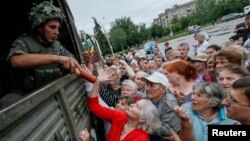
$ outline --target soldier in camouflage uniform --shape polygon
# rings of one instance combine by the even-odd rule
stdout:
[[[60,77],[69,71],[73,74],[77,69],[81,69],[81,65],[74,59],[72,54],[64,48],[61,44],[57,39],[59,35],[59,30],[61,23],[65,17],[60,8],[54,6],[52,2],[46,1],[34,6],[29,13],[29,21],[31,25],[31,33],[18,37],[13,43],[8,56],[7,59],[15,70],[15,75],[17,87],[15,88],[15,92],[19,93],[24,95]]]

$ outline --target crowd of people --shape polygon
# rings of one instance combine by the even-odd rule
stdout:
[[[94,102],[102,105],[106,104],[106,108],[112,109],[114,113],[120,111],[127,114],[128,118],[127,122],[130,121],[129,113],[134,105],[138,105],[141,116],[145,116],[143,124],[153,116],[155,116],[155,120],[149,125],[147,129],[143,129],[141,125],[125,123],[121,126],[120,132],[115,133],[120,136],[116,140],[142,140],[141,136],[129,138],[140,130],[144,130],[148,135],[148,139],[153,141],[168,140],[189,140],[204,141],[208,140],[208,125],[228,125],[249,124],[250,118],[249,117],[250,107],[249,92],[250,70],[249,49],[248,42],[250,38],[250,16],[246,16],[244,22],[236,26],[235,30],[235,34],[222,44],[220,45],[213,44],[206,40],[204,35],[201,32],[196,35],[196,43],[192,46],[184,42],[175,47],[171,47],[167,41],[164,46],[160,46],[155,42],[152,52],[148,52],[142,47],[136,50],[131,51],[126,54],[119,54],[113,57],[107,57],[104,72],[99,75],[90,92],[90,98],[94,91],[100,102]],[[158,111],[151,111],[151,116],[147,117],[144,110],[139,103],[145,100],[149,100],[145,106],[150,111],[154,106]],[[110,137],[113,133],[113,129],[116,123],[110,122],[112,127],[107,128],[103,127],[105,130],[106,140],[110,140]],[[96,110],[92,106],[93,102],[89,101],[90,110],[98,117],[104,120],[103,116],[96,114]],[[80,133],[79,137],[82,138],[88,136],[90,138],[86,129]],[[194,56],[189,56],[190,47],[194,48]],[[127,133],[128,127],[133,126],[133,130]],[[121,108],[121,101],[127,108]],[[114,71],[109,77],[106,74]],[[159,120],[155,121],[159,115]],[[95,88],[98,84],[98,89]],[[126,134],[124,138],[124,131]],[[140,120],[141,117],[136,119]],[[146,130],[153,129],[150,131]]]
[[[96,132],[96,136],[97,140],[118,141],[154,141],[169,140],[182,141],[186,140],[191,141],[208,141],[208,126],[213,124],[222,125],[250,124],[250,78],[249,74],[250,68],[249,52],[250,32],[250,16],[246,16],[244,23],[237,25],[235,31],[236,34],[222,45],[216,45],[208,42],[203,34],[198,33],[196,37],[196,43],[192,46],[184,42],[175,47],[171,47],[167,41],[162,47],[155,42],[151,52],[148,52],[142,48],[128,52],[124,54],[106,58],[104,67],[93,84],[86,81],[84,86],[88,94],[88,106],[90,110],[99,120],[93,123],[102,122],[104,124],[97,124],[96,128],[103,129]],[[50,2],[46,1],[32,8],[30,13],[31,29],[31,33],[15,39],[7,59],[11,66],[16,70],[19,75],[15,92],[21,95],[24,95],[59,77],[68,72],[75,73],[82,70],[89,71],[93,68],[90,61],[84,61],[88,64],[82,65],[75,60],[73,55],[68,51],[57,41],[60,25],[64,17],[60,9],[56,7]],[[92,137],[89,133],[87,128],[79,133],[79,140],[84,141],[89,141]],[[193,46],[195,56],[191,57],[187,54]],[[45,81],[44,76],[50,78]],[[49,14],[47,9],[51,9]],[[88,59],[92,57],[84,57]]]

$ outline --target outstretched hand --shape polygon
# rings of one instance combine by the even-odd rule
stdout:
[[[113,69],[107,69],[109,70],[105,70],[102,74],[101,72],[97,77],[97,82],[104,83],[112,80],[112,77],[114,73],[115,73]]]
[[[68,70],[72,73],[75,73],[77,69],[80,70],[83,68],[81,66],[74,58],[65,56],[59,56],[58,62],[61,66],[63,68]]]

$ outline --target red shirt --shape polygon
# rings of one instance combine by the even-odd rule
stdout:
[[[121,135],[126,122],[127,122],[128,118],[127,114],[126,113],[119,110],[112,109],[104,107],[103,107],[99,104],[98,97],[94,97],[92,98],[88,98],[88,105],[91,111],[98,117],[111,123],[111,127],[109,133],[108,133],[106,141],[120,141],[120,137]],[[147,132],[141,129],[134,129],[134,130],[127,134],[127,136],[121,141],[149,141],[149,137]]]

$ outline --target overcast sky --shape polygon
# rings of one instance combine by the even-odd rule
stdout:
[[[126,17],[130,17],[135,24],[144,23],[148,26],[150,26],[154,18],[157,18],[159,14],[165,11],[165,9],[170,8],[176,4],[181,4],[192,0],[67,0],[73,14],[75,21],[76,26],[78,31],[83,30],[89,34],[93,34],[94,23],[91,17],[96,17],[97,21],[101,23],[100,25],[104,27],[107,32],[110,28],[110,23],[114,21],[118,18]]]

